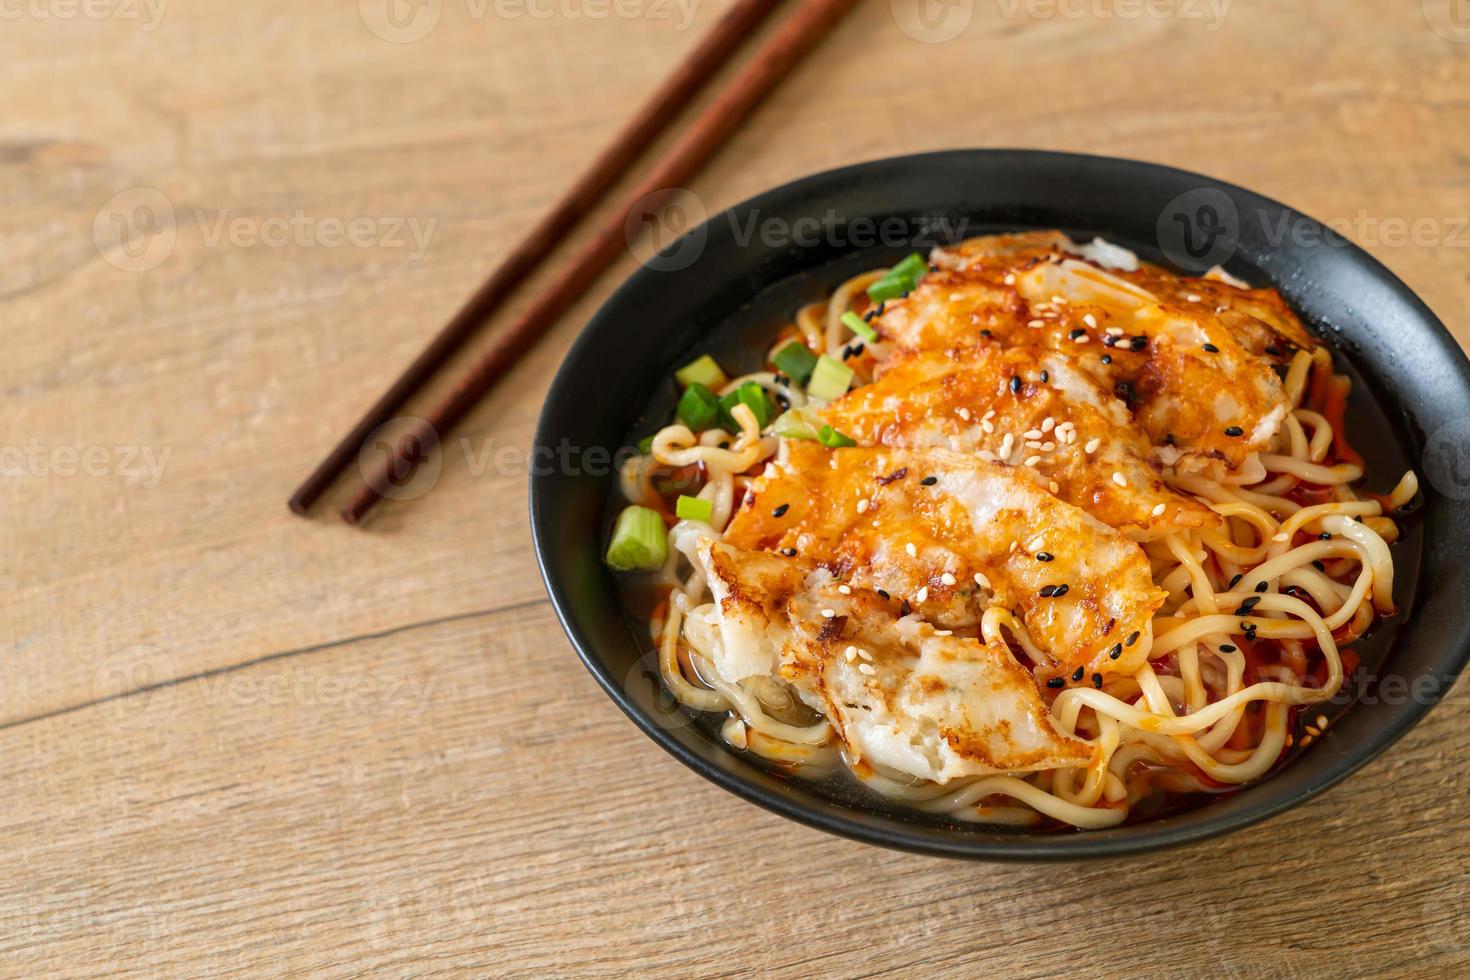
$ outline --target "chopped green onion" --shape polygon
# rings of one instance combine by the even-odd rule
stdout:
[[[816,440],[818,436],[818,420],[803,409],[792,408],[783,413],[773,422],[772,430],[776,435],[784,438],[800,440]]]
[[[654,436],[652,433],[639,441],[637,445],[638,450],[641,455],[649,455],[651,452]]]
[[[727,377],[716,361],[709,355],[703,355],[675,372],[675,379],[682,386],[687,387],[696,382],[712,389],[722,388],[728,381]]]
[[[818,442],[826,448],[840,448],[857,446],[856,441],[829,425],[824,425],[818,434]]]
[[[849,388],[854,372],[844,364],[826,355],[822,355],[818,360],[807,388],[808,394],[813,398],[830,401],[843,395]]]
[[[894,266],[887,275],[892,277],[904,279],[916,284],[928,270],[927,264],[921,255],[916,252],[911,254]]]
[[[606,557],[607,564],[620,571],[653,570],[661,568],[667,557],[667,530],[662,517],[658,512],[642,506],[633,505],[624,509],[617,520]]]
[[[719,412],[722,425],[732,432],[740,432],[740,425],[734,418],[732,411],[737,404],[745,404],[750,408],[759,427],[764,428],[774,414],[772,403],[763,387],[752,380],[720,398],[719,403]]]
[[[868,297],[874,302],[882,302],[900,297],[906,294],[909,290],[905,281],[889,277],[885,277],[870,285],[867,289]]]
[[[785,375],[801,384],[806,383],[817,363],[817,357],[802,343],[793,341],[782,348],[772,359],[775,366]]]
[[[870,299],[874,302],[881,302],[902,296],[912,291],[927,272],[927,266],[922,256],[918,253],[913,253],[894,266],[879,280],[868,287],[867,292]]]
[[[697,432],[710,428],[719,416],[720,400],[710,389],[700,382],[693,382],[686,389],[680,399],[676,412],[678,420],[692,430]]]
[[[707,523],[711,520],[713,509],[712,502],[701,498],[681,494],[676,500],[676,515],[682,520],[702,521]]]
[[[878,338],[878,334],[870,324],[857,314],[850,311],[844,313],[841,317],[841,322],[845,325],[857,336],[868,342],[875,342]]]

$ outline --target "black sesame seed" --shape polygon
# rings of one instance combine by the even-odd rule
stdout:
[[[1229,582],[1228,588],[1232,589],[1241,581],[1243,577],[1241,574],[1236,574]]]
[[[884,311],[886,305],[886,301],[881,301],[877,306],[875,313],[875,315],[882,315]]]
[[[1093,686],[1097,689],[1101,689],[1103,682],[1103,675],[1099,672],[1095,672],[1092,676],[1092,680]]]
[[[1268,583],[1263,580],[1256,584],[1254,591],[1258,593],[1263,593],[1267,591]]]
[[[1084,667],[1079,666],[1073,674],[1071,679],[1075,682],[1081,681],[1085,673]]]
[[[1043,551],[1037,553],[1035,557],[1037,561],[1046,562],[1053,561],[1055,556],[1048,552]]]
[[[1144,350],[1147,346],[1148,342],[1148,338],[1142,334],[1131,338],[1131,349],[1136,352]]]
[[[1049,380],[1049,372],[1043,369],[1040,374],[1040,381],[1043,383],[1047,383]]]
[[[778,373],[774,375],[774,381],[778,386],[785,387],[789,385],[789,379],[782,374]]]
[[[778,392],[775,396],[775,400],[779,406],[783,411],[790,408],[790,399],[785,395]]]
[[[1319,571],[1325,571],[1325,563],[1319,560],[1315,560],[1311,563],[1315,569]]]
[[[1236,652],[1237,648],[1231,644],[1222,644],[1218,647],[1220,651],[1226,653],[1231,653]]]
[[[1133,631],[1125,641],[1125,646],[1132,646],[1138,641],[1141,635],[1140,631]]]
[[[1264,348],[1264,353],[1270,356],[1277,357],[1283,356],[1284,352],[1280,348],[1273,346],[1268,346]]]
[[[1081,337],[1086,335],[1086,330],[1079,328],[1075,328],[1069,332],[1069,338],[1073,340],[1079,339]]]
[[[1053,585],[1046,585],[1039,592],[1039,597],[1049,598],[1054,596],[1056,587]]]
[[[1229,426],[1224,431],[1224,435],[1231,437],[1239,437],[1244,434],[1244,430],[1239,426]]]
[[[1110,659],[1116,660],[1121,657],[1123,650],[1122,644],[1115,644],[1109,653]]]
[[[910,603],[907,599],[901,600],[900,611],[901,617],[905,617],[911,614],[912,608]]]
[[[1217,346],[1211,343],[1207,343],[1203,345],[1203,350],[1210,353],[1218,353],[1219,349]]]
[[[891,595],[887,591],[882,589],[877,589],[877,594],[886,600],[891,599]]]
[[[772,516],[778,518],[783,516],[789,511],[789,504],[783,503],[772,511]]]
[[[1065,680],[1061,677],[1052,677],[1047,682],[1047,687],[1054,689],[1062,688],[1065,684]]]
[[[938,477],[930,475],[921,479],[920,484],[926,486],[934,486],[938,481]]]
[[[797,549],[789,547],[782,549],[782,554],[788,557],[795,557],[797,553]]]
[[[1111,364],[1112,362],[1112,358],[1110,354],[1104,354],[1101,358],[1101,362],[1106,365]]]
[[[992,337],[992,331],[988,329],[982,329],[980,332],[980,337],[988,339]]]
[[[1323,532],[1318,535],[1319,540],[1331,540],[1332,536],[1331,532]]]
[[[1260,601],[1260,596],[1250,596],[1242,601],[1241,605],[1236,609],[1235,615],[1248,615]]]
[[[1010,380],[1009,387],[1011,392],[1015,393],[1020,391],[1022,384],[1022,379],[1018,376],[1013,376]]]
[[[863,318],[865,322],[870,322],[877,314],[877,308],[875,307],[870,309],[863,314]]]

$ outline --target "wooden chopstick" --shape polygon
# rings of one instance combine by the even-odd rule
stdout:
[[[449,396],[406,432],[380,474],[367,480],[342,511],[343,520],[358,525],[392,483],[393,474],[405,471],[418,447],[435,445],[520,357],[626,247],[624,227],[627,216],[650,195],[679,188],[724,141],[785,74],[848,10],[856,0],[804,0],[798,10],[774,33],[655,166],[651,173],[627,194],[616,211],[528,309],[518,317],[457,385]]]
[[[688,100],[725,64],[750,31],[757,27],[781,0],[738,0],[669,76],[635,116],[503,261],[447,324],[297,490],[288,503],[292,511],[303,516],[356,457],[368,435],[386,422],[471,336],[627,170],[640,153],[675,119]]]

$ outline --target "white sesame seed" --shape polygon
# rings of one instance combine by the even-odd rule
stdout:
[[[911,542],[910,542],[905,545],[905,552],[911,557],[917,557],[917,550],[915,545]]]
[[[1016,279],[1015,275],[1012,273],[1008,273],[1003,280],[1006,285],[1013,285]]]
[[[1088,313],[1083,316],[1083,322],[1087,324],[1089,327],[1096,328],[1098,324],[1096,319],[1093,314]]]
[[[915,596],[915,602],[922,603],[926,601],[928,597],[928,590],[927,585],[919,589]]]
[[[1053,451],[1057,448],[1057,444],[1053,441],[1045,441],[1039,448],[1044,453],[1048,453]]]
[[[1033,455],[1026,458],[1023,462],[1023,466],[1030,467],[1035,467],[1040,462],[1041,458],[1039,455]]]
[[[1056,426],[1054,418],[1050,416],[1048,416],[1043,419],[1040,429],[1043,434],[1052,431]]]
[[[846,595],[850,595],[852,592],[851,587],[846,584],[841,584],[838,588],[839,593]]]
[[[1028,327],[1034,329],[1044,326],[1044,321],[1040,319],[1030,319],[1027,324]]]
[[[1112,479],[1115,484],[1121,487],[1127,487],[1127,481],[1123,474],[1120,472],[1115,471],[1112,475]]]
[[[1040,550],[1044,544],[1044,539],[1040,534],[1027,542],[1026,547],[1027,550],[1032,552]]]
[[[1201,301],[1201,297],[1197,294],[1191,293],[1186,296],[1186,301],[1193,303],[1197,303]]]
[[[996,455],[988,450],[980,450],[978,454],[980,460],[991,463],[998,461]]]
[[[1023,445],[1026,449],[1039,450],[1042,446],[1042,442],[1038,440],[1026,440]]]
[[[976,584],[984,588],[990,588],[990,583],[986,576],[979,571],[975,572],[973,577]]]
[[[980,423],[983,432],[987,434],[993,434],[995,430],[994,424],[988,420],[984,420]]]
[[[994,418],[996,414],[996,410],[992,409],[986,411],[982,418],[984,420],[988,420]]]
[[[949,586],[955,585],[957,580],[953,574],[946,572],[941,575],[941,581],[944,585]]]
[[[857,649],[853,646],[848,646],[844,652],[845,659],[850,662],[855,660],[857,656]]]
[[[999,456],[1003,458],[1009,458],[1014,448],[1014,435],[1008,432],[1004,436],[999,451]]]
[[[1052,303],[1060,305],[1065,305],[1067,302],[1066,298],[1060,295],[1054,295],[1050,298]]]
[[[861,514],[866,512],[869,509],[870,503],[868,499],[865,498],[860,500],[857,505],[857,512]]]
[[[962,407],[957,410],[956,414],[962,419],[966,421],[970,421],[971,415],[969,409]]]
[[[939,637],[947,637],[953,635],[953,630],[935,630],[932,635]]]
[[[1090,342],[1090,335],[1084,334],[1074,339],[1076,344],[1084,344]]]
[[[1166,509],[1166,505],[1163,503],[1159,503],[1153,507],[1151,514],[1155,517],[1163,515]]]
[[[1032,429],[1028,430],[1023,434],[1023,438],[1029,440],[1035,440],[1040,439],[1043,434],[1041,430],[1036,429]]]
[[[1106,329],[1106,333],[1110,336],[1117,337],[1123,335],[1125,331],[1121,328],[1117,327],[1110,327]]]
[[[836,615],[835,610],[831,609],[821,609],[821,615],[825,618],[831,619]]]
[[[863,674],[867,676],[872,676],[876,674],[875,668],[871,664],[865,663],[860,663],[858,666],[858,670]]]
[[[1059,484],[1055,481],[1049,481],[1049,490],[1052,494],[1056,494],[1059,490]]]
[[[1089,455],[1095,453],[1100,446],[1101,440],[1095,437],[1087,442],[1084,447],[1084,452]]]

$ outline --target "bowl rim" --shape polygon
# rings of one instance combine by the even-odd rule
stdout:
[[[803,825],[863,843],[931,856],[1000,862],[1060,862],[1142,854],[1225,835],[1252,826],[1295,807],[1332,788],[1385,752],[1442,700],[1470,659],[1470,633],[1461,632],[1458,643],[1435,658],[1433,666],[1443,682],[1430,696],[1405,702],[1385,723],[1338,755],[1299,791],[1181,826],[1142,822],[1131,826],[1154,829],[1125,838],[1100,838],[1086,831],[1007,836],[1003,844],[958,835],[932,836],[893,821],[876,827],[859,819],[862,811],[839,804],[827,812],[810,808],[799,799],[777,793],[701,757],[673,736],[634,701],[594,652],[598,644],[571,608],[572,585],[547,557],[547,537],[553,517],[543,505],[541,488],[559,478],[554,472],[533,470],[529,480],[529,516],[538,569],[556,616],[582,663],[606,694],[645,735],[693,771],[740,798]],[[822,183],[839,183],[872,169],[903,164],[917,166],[954,157],[982,157],[1016,165],[1108,167],[1193,181],[1197,187],[1214,188],[1322,229],[1324,224],[1282,203],[1218,178],[1166,165],[1122,157],[1022,148],[956,148],[877,158],[800,176],[711,214],[696,231],[708,230],[737,211],[763,210],[776,201]],[[607,297],[578,333],[547,390],[533,439],[533,453],[551,445],[552,405],[577,391],[574,382],[591,339],[627,295],[660,273],[642,264]],[[1470,365],[1461,346],[1423,300],[1382,263],[1353,242],[1344,240],[1341,249],[1423,319],[1465,386],[1470,389]],[[1426,539],[1421,563],[1428,565],[1435,546]],[[1275,774],[1242,787],[1241,793],[1272,780]]]

